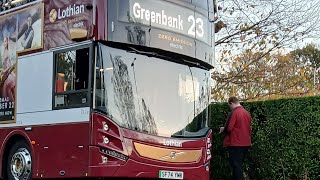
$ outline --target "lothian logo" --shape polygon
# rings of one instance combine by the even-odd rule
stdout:
[[[181,142],[174,140],[163,140],[163,145],[167,146],[182,147],[182,142]]]
[[[84,5],[80,5],[72,4],[74,5],[69,5],[67,8],[63,9],[59,8],[58,11],[56,9],[52,9],[49,14],[49,19],[51,23],[55,22],[58,18],[58,20],[66,18],[83,13],[85,11],[85,7]]]

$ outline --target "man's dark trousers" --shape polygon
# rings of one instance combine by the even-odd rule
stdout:
[[[243,180],[243,163],[247,153],[249,149],[249,147],[231,146],[228,147],[229,158],[229,162],[232,168],[233,176],[233,180]]]

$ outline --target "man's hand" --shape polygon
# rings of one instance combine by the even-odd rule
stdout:
[[[220,129],[219,134],[220,134],[224,131],[224,127],[220,127]]]

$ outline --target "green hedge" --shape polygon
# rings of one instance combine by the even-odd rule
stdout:
[[[251,114],[253,119],[252,126],[252,141],[253,145],[250,151],[249,156],[245,163],[245,171],[250,177],[250,179],[268,179],[272,180],[285,179],[320,179],[320,97],[306,97],[308,98],[285,99],[257,102],[241,103]],[[213,158],[211,162],[211,179],[228,179],[231,173],[228,162],[226,152],[222,145],[223,136],[218,134],[220,126],[224,124],[227,114],[230,109],[225,102],[220,104],[214,104],[210,105],[211,127],[213,130]]]

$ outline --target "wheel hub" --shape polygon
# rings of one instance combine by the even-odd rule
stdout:
[[[16,152],[12,157],[10,165],[11,172],[15,180],[27,180],[31,172],[32,163],[31,162],[31,156],[29,152],[26,148],[21,148],[16,151]]]

